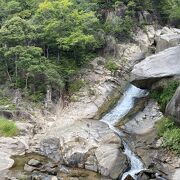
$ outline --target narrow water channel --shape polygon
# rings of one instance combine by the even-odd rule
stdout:
[[[130,148],[125,140],[123,136],[124,136],[122,132],[114,126],[117,124],[121,121],[123,117],[125,117],[134,106],[135,102],[136,99],[144,97],[147,95],[147,91],[140,89],[132,85],[129,85],[129,86],[120,99],[115,107],[100,120],[105,123],[115,132],[120,136],[123,141],[125,151],[124,152],[129,159],[130,161],[130,170],[124,173],[122,177],[119,179],[123,180],[129,175],[131,175],[135,180],[136,178],[136,174],[143,170],[144,169],[143,164],[141,161]]]

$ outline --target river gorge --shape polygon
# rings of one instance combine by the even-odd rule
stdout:
[[[62,106],[62,99],[54,106],[52,112],[32,110],[36,118],[34,120],[33,115],[28,117],[28,122],[22,123],[18,123],[22,131],[20,137],[8,138],[0,138],[0,172],[2,172],[2,179],[16,180],[17,179],[50,180],[67,179],[76,180],[80,179],[99,180],[119,179],[120,180],[178,180],[180,165],[179,156],[168,151],[162,148],[162,140],[158,137],[155,129],[155,125],[164,115],[161,111],[157,102],[149,96],[149,92],[154,88],[156,90],[165,81],[176,79],[179,83],[180,69],[180,29],[166,28],[155,30],[153,26],[148,26],[147,33],[139,32],[134,38],[138,43],[120,44],[116,44],[117,58],[117,62],[121,68],[114,75],[104,68],[106,59],[102,57],[98,57],[82,70],[81,79],[88,81],[88,85],[81,89],[78,93],[73,96],[73,100],[66,106]],[[179,110],[168,111],[175,116]],[[156,47],[156,51],[151,50]]]

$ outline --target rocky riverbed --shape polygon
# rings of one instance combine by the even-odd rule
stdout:
[[[141,31],[133,37],[137,43],[117,44],[109,37],[110,42],[104,52],[108,54],[113,51],[119,70],[113,74],[105,68],[106,59],[102,57],[98,57],[82,70],[79,77],[87,84],[80,91],[73,95],[72,101],[63,108],[61,100],[53,109],[53,113],[48,111],[35,111],[35,115],[31,110],[31,118],[23,123],[16,122],[22,135],[14,138],[0,138],[0,153],[1,157],[0,170],[3,178],[8,176],[9,179],[21,178],[20,176],[24,175],[28,178],[54,180],[59,178],[80,179],[116,179],[121,176],[130,169],[130,161],[124,153],[124,147],[121,138],[107,125],[102,122],[98,121],[109,109],[113,107],[117,101],[122,95],[129,80],[129,74],[132,69],[131,81],[140,87],[149,87],[152,83],[160,78],[179,75],[179,53],[179,45],[179,30],[166,28],[156,31],[152,26],[148,26],[146,34]],[[155,123],[163,116],[156,101],[151,100],[145,101],[145,107],[139,110],[128,118],[128,122],[120,126],[131,148],[140,158],[144,164],[145,169],[149,168],[151,172],[141,173],[139,177],[147,179],[151,177],[157,180],[156,173],[163,177],[175,180],[179,171],[179,158],[171,153],[161,148],[161,140],[158,139],[154,129]],[[143,59],[150,54],[156,40],[158,54]],[[165,69],[158,66],[158,60],[162,61],[163,56],[165,58],[162,65],[166,67],[167,72],[162,71]],[[174,66],[173,62],[177,62],[175,71],[171,72]],[[17,159],[25,159],[18,166]],[[11,158],[12,155],[27,155],[21,156]],[[37,153],[32,156],[28,154],[33,152]],[[148,69],[153,69],[153,72],[145,71]],[[174,61],[170,63],[169,62],[172,57]],[[13,167],[8,173],[8,170],[12,165]],[[43,155],[41,159],[38,154]],[[126,178],[133,179],[130,176]],[[166,48],[170,49],[164,50]]]

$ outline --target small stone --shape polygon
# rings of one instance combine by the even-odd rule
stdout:
[[[30,172],[34,171],[36,168],[32,166],[30,166],[27,164],[25,164],[24,169],[25,171]]]
[[[31,159],[28,163],[28,165],[32,166],[37,167],[41,166],[43,164],[39,161],[34,159]]]
[[[130,175],[129,175],[123,180],[134,180],[134,178]]]
[[[161,138],[157,140],[156,145],[157,148],[161,147],[161,146],[163,142],[163,138]]]
[[[59,179],[55,176],[54,176],[50,179],[53,180],[57,180]]]

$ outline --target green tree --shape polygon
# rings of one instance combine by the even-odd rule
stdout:
[[[59,62],[60,58],[60,51],[68,51],[73,52],[75,60],[78,60],[77,56],[77,52],[82,51],[88,48],[92,49],[98,45],[97,41],[94,35],[96,26],[98,25],[98,20],[96,17],[94,12],[90,10],[88,11],[82,10],[82,7],[79,6],[76,1],[68,0],[57,0],[53,1],[47,0],[39,5],[39,8],[36,14],[36,20],[41,23],[40,27],[39,32],[41,38],[45,39],[44,45],[46,48],[45,53],[46,51],[46,57],[49,57],[49,48],[56,48],[58,53],[57,57]]]

